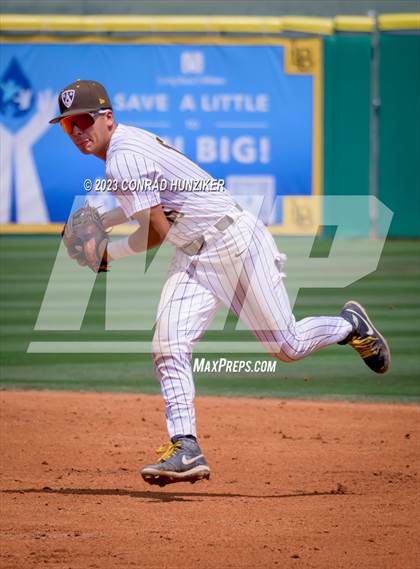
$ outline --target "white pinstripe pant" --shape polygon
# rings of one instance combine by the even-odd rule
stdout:
[[[193,347],[208,327],[220,303],[227,305],[248,327],[269,353],[284,362],[290,362],[303,358],[319,349],[343,340],[351,331],[351,325],[340,317],[326,317],[306,318],[297,322],[292,312],[286,290],[282,281],[282,266],[286,257],[280,254],[271,235],[262,223],[246,212],[232,214],[237,218],[235,223],[209,240],[199,254],[192,257],[178,249],[171,265],[168,278],[162,291],[153,342],[153,357],[155,372],[160,382],[166,406],[167,427],[170,437],[179,434],[196,434],[195,413],[193,403],[195,391],[191,368]]]

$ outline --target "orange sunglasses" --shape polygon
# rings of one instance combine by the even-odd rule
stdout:
[[[107,112],[107,110],[99,110],[99,111],[77,115],[72,115],[64,118],[60,120],[60,124],[66,134],[72,134],[74,126],[75,124],[79,130],[83,131],[93,125],[97,116],[103,114]]]

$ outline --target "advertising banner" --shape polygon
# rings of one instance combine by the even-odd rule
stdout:
[[[222,40],[200,43],[178,39],[176,44],[155,43],[149,38],[146,42],[108,43],[5,43],[1,46],[0,73],[1,196],[0,223],[40,224],[66,221],[75,197],[84,193],[84,180],[103,177],[104,163],[94,157],[81,155],[58,125],[48,125],[48,120],[58,112],[57,95],[60,89],[77,79],[93,79],[103,83],[110,94],[117,122],[152,131],[183,152],[216,178],[224,179],[226,186],[244,206],[258,212],[266,223],[277,225],[279,233],[313,233],[320,219],[307,197],[321,193],[321,40],[262,40],[251,43],[244,40]],[[89,195],[90,200],[107,208],[113,205],[113,195]]]

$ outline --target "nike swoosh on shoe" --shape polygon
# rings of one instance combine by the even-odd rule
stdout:
[[[358,313],[355,311],[349,308],[348,307],[347,311],[350,312],[365,323],[367,327],[367,334],[369,335],[373,335],[375,332],[372,327],[370,323]]]
[[[187,459],[185,455],[183,455],[181,460],[184,465],[187,466],[192,464],[204,456],[201,454],[194,457],[190,459]]]

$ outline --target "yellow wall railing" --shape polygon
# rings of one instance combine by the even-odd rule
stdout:
[[[333,18],[299,17],[287,16],[283,17],[229,16],[189,16],[91,15],[36,15],[2,14],[0,18],[0,28],[2,32],[39,32],[43,33],[60,32],[94,33],[103,32],[148,32],[152,33],[161,32],[173,33],[182,32],[221,33],[225,32],[240,33],[265,33],[298,32],[325,35],[332,35],[335,31],[344,32],[369,32],[373,30],[375,23],[373,16],[337,16]],[[383,14],[378,17],[379,30],[420,30],[420,13],[407,13],[405,14]]]

